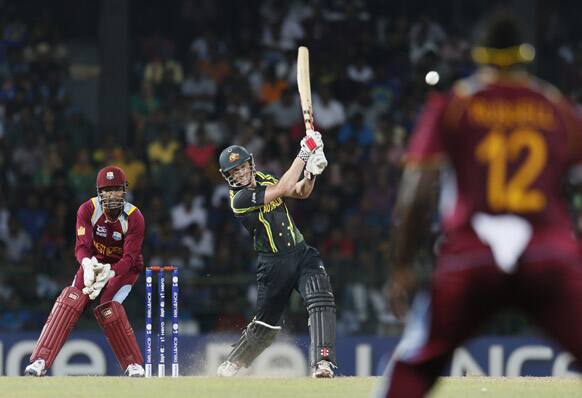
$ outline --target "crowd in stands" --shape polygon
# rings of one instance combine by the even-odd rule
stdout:
[[[255,157],[257,169],[280,176],[292,162],[304,131],[296,85],[296,48],[301,43],[310,47],[315,119],[330,163],[308,201],[286,201],[307,242],[320,250],[333,283],[338,303],[338,333],[385,333],[398,325],[387,307],[383,289],[391,249],[389,233],[404,147],[428,88],[423,77],[431,68],[439,71],[443,88],[454,79],[471,73],[469,23],[459,27],[440,17],[389,9],[383,2],[347,1],[293,2],[261,1],[233,1],[230,13],[224,16],[218,2],[182,0],[171,23],[145,31],[144,25],[155,24],[153,15],[134,22],[129,133],[102,132],[71,101],[64,84],[69,78],[69,52],[55,25],[48,19],[0,18],[0,330],[40,329],[55,297],[70,282],[77,265],[73,255],[76,208],[94,194],[97,169],[111,163],[122,167],[129,176],[129,200],[141,209],[146,219],[145,263],[180,266],[183,329],[186,333],[238,330],[253,316],[255,259],[250,239],[229,209],[227,186],[217,170],[217,156],[227,144],[243,144]],[[556,83],[569,88],[574,101],[580,97],[582,52],[576,41],[549,17],[553,43],[544,43],[544,49],[556,48],[558,57],[544,68],[565,71],[553,76]],[[298,295],[284,318],[286,330],[304,330],[306,317]],[[140,282],[127,302],[134,319],[144,312]]]

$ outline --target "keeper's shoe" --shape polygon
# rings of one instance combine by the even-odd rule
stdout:
[[[220,377],[232,377],[236,375],[239,371],[241,367],[237,364],[233,362],[228,361],[224,361],[218,368],[217,371],[217,375]]]
[[[334,365],[329,361],[325,360],[320,360],[316,365],[313,372],[312,377],[315,378],[332,378],[334,377],[334,373],[333,369]]]
[[[24,374],[27,376],[41,377],[45,375],[47,373],[47,369],[45,369],[45,360],[43,359],[37,359],[37,360],[30,364],[25,368]]]
[[[133,363],[135,364],[130,364],[127,368],[125,373],[130,377],[143,377],[145,376],[145,372],[143,367],[139,364]]]

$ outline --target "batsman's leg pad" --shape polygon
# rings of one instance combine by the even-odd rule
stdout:
[[[31,363],[39,359],[45,359],[45,368],[50,368],[53,362],[79,318],[83,312],[89,300],[88,296],[82,293],[82,291],[73,286],[69,286],[62,291],[55,303],[42,330],[34,350],[30,358]]]
[[[143,364],[143,358],[132,328],[130,324],[123,306],[117,301],[110,301],[97,306],[94,310],[94,314],[108,341],[123,371],[125,371],[130,364]]]
[[[309,327],[311,343],[310,357],[312,367],[321,360],[326,360],[336,364],[335,345],[336,347],[336,308],[335,301],[329,277],[325,274],[318,273],[308,277],[306,283],[304,297],[305,304],[309,315]]]
[[[281,326],[273,326],[261,321],[254,320],[245,328],[239,341],[233,345],[233,349],[230,353],[227,358],[228,361],[236,363],[243,367],[248,367],[254,360],[260,354],[273,342],[276,336],[281,329]]]

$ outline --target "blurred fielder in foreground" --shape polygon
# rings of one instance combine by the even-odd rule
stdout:
[[[534,59],[534,48],[524,43],[517,21],[506,12],[492,18],[479,44],[472,53],[479,68],[473,76],[461,81],[446,95],[430,94],[411,139],[397,206],[399,221],[396,243],[396,260],[389,284],[389,296],[394,312],[403,317],[417,285],[417,278],[411,266],[426,226],[429,204],[440,171],[442,179],[440,214],[444,236],[437,250],[436,265],[429,292],[418,291],[412,303],[404,333],[377,393],[378,397],[422,397],[430,390],[457,346],[474,334],[487,318],[498,310],[510,306],[523,310],[549,337],[553,338],[578,359],[582,359],[582,269],[579,247],[560,188],[570,168],[582,162],[582,141],[581,120],[574,109],[556,88],[528,74],[523,66]]]
[[[327,165],[320,133],[309,130],[307,136],[302,140],[299,155],[280,179],[256,170],[253,157],[245,148],[235,145],[226,148],[219,156],[220,171],[230,186],[230,201],[232,210],[252,236],[255,249],[258,253],[257,278],[258,289],[257,314],[244,331],[225,361],[217,369],[218,376],[233,376],[243,367],[249,367],[255,358],[272,343],[281,328],[278,324],[293,290],[297,290],[302,296],[309,315],[309,325],[311,340],[311,365],[313,369],[313,377],[330,378],[334,376],[335,360],[335,341],[336,309],[331,284],[318,251],[306,244],[301,233],[295,224],[282,198],[307,199],[314,188],[316,176],[322,173]],[[298,181],[305,168],[305,178]]]
[[[94,309],[94,314],[106,337],[121,367],[129,376],[138,377],[144,376],[143,359],[132,329],[122,304],[143,268],[142,246],[145,226],[143,216],[137,207],[125,201],[127,189],[127,179],[122,169],[110,165],[100,170],[97,176],[97,195],[80,206],[77,215],[75,256],[80,265],[71,286],[65,288],[58,298],[43,328],[34,350],[30,358],[31,364],[26,367],[24,374],[34,376],[43,376],[51,366],[73,328],[90,301],[99,297],[100,304]]]

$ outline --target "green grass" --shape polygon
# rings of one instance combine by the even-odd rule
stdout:
[[[374,377],[361,378],[351,377],[343,377],[332,380],[315,380],[308,378],[259,378],[245,377],[229,379],[221,379],[213,377],[183,377],[176,379],[169,378],[133,379],[118,377],[47,377],[38,379],[21,377],[0,377],[0,398],[7,398],[74,398],[118,398],[186,398],[190,397],[203,398],[285,398],[289,397],[320,398],[369,397],[378,379]],[[542,378],[443,378],[430,398],[460,398],[473,397],[518,398],[582,397],[582,382],[576,379]]]
[[[466,377],[462,378],[443,378],[432,393],[431,398],[459,398],[463,397],[494,398],[571,398],[582,397],[582,383],[579,379],[567,378],[539,377],[518,377],[514,378],[492,377]]]

